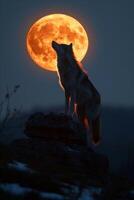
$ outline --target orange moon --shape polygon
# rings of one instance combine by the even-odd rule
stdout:
[[[26,44],[28,52],[33,61],[39,66],[47,70],[53,71],[57,71],[57,66],[56,68],[57,63],[56,58],[56,53],[53,49],[51,45],[51,44],[53,40],[60,44],[68,44],[73,43],[73,50],[76,58],[79,63],[83,59],[87,52],[89,43],[87,34],[85,30],[81,24],[75,19],[74,18],[67,15],[61,14],[52,14],[41,18],[34,23],[29,30],[26,37]]]

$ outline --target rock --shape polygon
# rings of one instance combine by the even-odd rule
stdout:
[[[73,120],[72,117],[62,114],[50,113],[46,115],[42,113],[36,113],[32,115],[31,115],[27,121],[25,127],[24,133],[29,137],[33,137],[40,138],[47,140],[56,141],[61,141],[67,144],[81,144],[86,145],[86,142],[85,131],[79,122]]]
[[[4,183],[15,183],[24,187],[31,188],[30,191],[38,193],[42,191],[59,194],[65,197],[67,194],[67,199],[78,199],[73,195],[78,196],[81,194],[82,188],[86,187],[91,186],[101,187],[106,184],[109,173],[109,165],[108,158],[105,156],[97,153],[90,148],[86,147],[85,131],[81,125],[70,117],[63,114],[57,114],[51,113],[47,115],[40,113],[36,113],[31,116],[26,123],[25,128],[25,134],[29,137],[25,139],[19,139],[14,141],[8,145],[8,150],[10,153],[10,158],[3,165],[0,169],[1,179]],[[18,163],[22,166],[27,166],[30,172],[26,171],[21,171],[15,168],[9,166],[14,166],[14,163]]]
[[[133,191],[131,186],[125,179],[115,178],[109,172],[109,161],[107,157],[94,151],[86,146],[85,131],[78,122],[74,121],[71,117],[61,114],[51,113],[47,115],[40,113],[36,113],[30,116],[25,126],[25,133],[28,137],[25,139],[18,139],[6,146],[0,145],[0,155],[2,159],[0,163],[0,178],[1,176],[0,185],[0,196],[4,199],[16,199],[16,195],[8,191],[7,192],[7,187],[12,190],[14,185],[21,190],[27,190],[28,192],[22,195],[18,196],[18,199],[36,199],[40,200],[45,199],[63,199],[88,199],[92,198],[101,199],[113,199],[113,194],[116,199],[117,195],[121,199],[129,199],[133,195]],[[2,188],[6,187],[6,191]]]
[[[35,171],[38,170],[45,174],[46,175],[54,178],[55,176],[64,180],[65,182],[70,181],[74,183],[83,181],[83,180],[87,182],[92,178],[97,177],[98,179],[98,176],[101,182],[101,178],[103,179],[108,175],[109,165],[108,159],[105,156],[98,154],[90,149],[85,148],[87,147],[75,147],[59,142],[50,141],[46,141],[39,139],[35,138],[31,138],[29,139],[23,139],[14,141],[10,147],[11,147],[12,151],[12,155],[14,155],[14,160],[17,160],[21,162],[28,163]]]
[[[36,113],[31,115],[26,123],[25,129],[25,133],[29,138],[29,140],[19,140],[13,143],[14,154],[15,156],[16,152],[19,159],[21,153],[21,158],[25,159],[30,160],[34,157],[34,161],[38,163],[38,166],[43,166],[43,169],[51,169],[54,165],[59,171],[55,173],[63,174],[68,173],[72,174],[73,173],[79,177],[82,176],[92,177],[90,176],[105,176],[108,172],[109,167],[109,163],[107,157],[94,152],[91,148],[87,148],[86,142],[85,131],[79,122],[75,121],[71,117],[64,114],[50,113],[46,115],[42,113]]]

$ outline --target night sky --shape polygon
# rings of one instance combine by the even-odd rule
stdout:
[[[69,15],[77,19],[85,28],[89,37],[91,48],[87,53],[86,57],[82,62],[87,70],[90,78],[102,96],[102,104],[112,106],[134,106],[134,94],[133,90],[134,80],[134,0],[100,0],[80,0],[57,0],[53,1],[47,0],[25,0],[21,1],[17,0],[1,0],[0,3],[1,29],[0,33],[1,37],[1,46],[0,51],[1,55],[0,76],[0,99],[1,99],[7,86],[11,89],[16,84],[20,84],[21,88],[13,99],[12,104],[18,106],[23,106],[23,110],[28,110],[34,107],[49,107],[64,105],[64,94],[58,83],[58,78],[56,74],[42,69],[35,64],[34,63],[29,56],[26,49],[26,35],[31,25],[40,18],[46,15],[56,13],[61,13]]]

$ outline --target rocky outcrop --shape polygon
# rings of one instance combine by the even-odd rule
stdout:
[[[85,135],[85,131],[81,125],[81,124],[76,121],[73,120],[72,117],[66,115],[61,113],[62,114],[51,113],[44,115],[46,114],[40,113],[36,113],[32,115],[31,115],[27,121],[25,126],[25,130],[24,131],[27,136],[31,138],[35,137],[38,138],[42,138],[43,140],[60,141],[66,144],[78,144],[85,145],[86,143]]]
[[[69,199],[77,199],[81,195],[82,189],[90,186],[101,187],[107,184],[108,177],[109,173],[109,162],[107,157],[98,153],[97,153],[90,148],[86,147],[85,131],[81,125],[70,117],[63,114],[56,114],[52,113],[45,115],[42,113],[36,113],[30,116],[25,125],[25,134],[29,137],[25,139],[18,139],[13,142],[8,146],[8,150],[10,153],[4,167],[0,168],[1,180],[8,185],[1,186],[4,187],[17,187],[23,186],[23,190],[26,191],[34,193],[39,194],[40,191],[44,191],[46,196],[47,192],[59,194]],[[36,199],[42,199],[41,197]],[[53,199],[57,199],[55,196]],[[12,185],[17,184],[19,185]]]
[[[104,176],[108,174],[109,164],[107,157],[98,153],[94,152],[91,148],[87,148],[86,143],[85,130],[78,121],[74,121],[71,117],[64,114],[51,113],[47,114],[40,113],[36,113],[29,117],[26,123],[25,128],[25,133],[29,138],[29,140],[22,140],[14,142],[13,145],[15,152],[21,152],[25,159],[28,155],[27,151],[31,153],[30,157],[34,158],[37,158],[38,162],[45,163],[49,170],[52,166],[56,166],[61,170],[57,173],[65,173],[64,170],[68,170],[71,174],[71,170],[80,177],[81,175],[86,176]]]
[[[82,199],[80,200],[89,199],[116,199],[117,196],[120,199],[133,199],[133,186],[126,179],[114,176],[109,173],[109,163],[108,158],[104,155],[100,154],[89,148],[86,147],[85,131],[81,125],[70,117],[63,114],[51,113],[46,115],[42,113],[35,113],[29,117],[25,125],[25,133],[27,138],[15,140],[7,146],[0,145],[0,153],[1,157],[0,166],[0,193],[1,199],[9,200],[16,199],[34,199],[38,200],[47,199]]]
[[[25,133],[27,137],[24,139],[17,139],[7,146],[5,145],[0,145],[0,198],[6,200],[10,200],[14,199],[18,200],[22,199],[26,200],[33,199],[37,200],[48,199],[58,200],[59,199],[66,199],[70,200],[81,199],[81,200],[88,199],[106,199],[118,199],[120,200],[133,199],[134,195],[133,194],[134,188],[133,184],[127,178],[113,175],[109,171],[109,159],[104,155],[100,154],[89,148],[86,147],[85,131],[77,121],[75,121],[70,117],[63,114],[51,113],[46,115],[42,113],[35,113],[29,117],[25,125]]]

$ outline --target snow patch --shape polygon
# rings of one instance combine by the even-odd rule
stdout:
[[[31,169],[27,166],[27,164],[16,161],[12,161],[14,162],[8,164],[8,167],[11,168],[15,169],[19,171],[25,172],[34,173],[35,171]]]
[[[32,189],[27,187],[23,187],[16,183],[7,183],[3,184],[0,184],[0,189],[4,190],[5,192],[9,192],[10,194],[19,195],[23,195],[30,192],[37,192],[35,193],[39,194],[40,197],[45,199],[48,198],[54,200],[63,200],[63,196],[53,193],[41,192],[36,191],[38,190],[34,190]]]
[[[45,198],[49,198],[55,200],[63,200],[63,196],[58,194],[52,193],[42,192],[38,193],[40,194],[40,197]]]
[[[0,184],[0,188],[4,190],[6,192],[7,192],[17,195],[23,195],[24,194],[32,191],[32,189],[23,187],[18,184],[14,183],[6,183],[4,184]]]
[[[84,189],[81,195],[80,200],[95,200],[92,195],[92,193],[90,193],[90,191],[88,189]]]
[[[89,191],[93,194],[94,193],[98,195],[100,195],[102,191],[102,188],[96,187],[89,187]]]
[[[95,194],[100,195],[102,191],[102,188],[94,187],[88,187],[90,188],[83,189],[80,199],[81,200],[95,200],[94,195]]]

